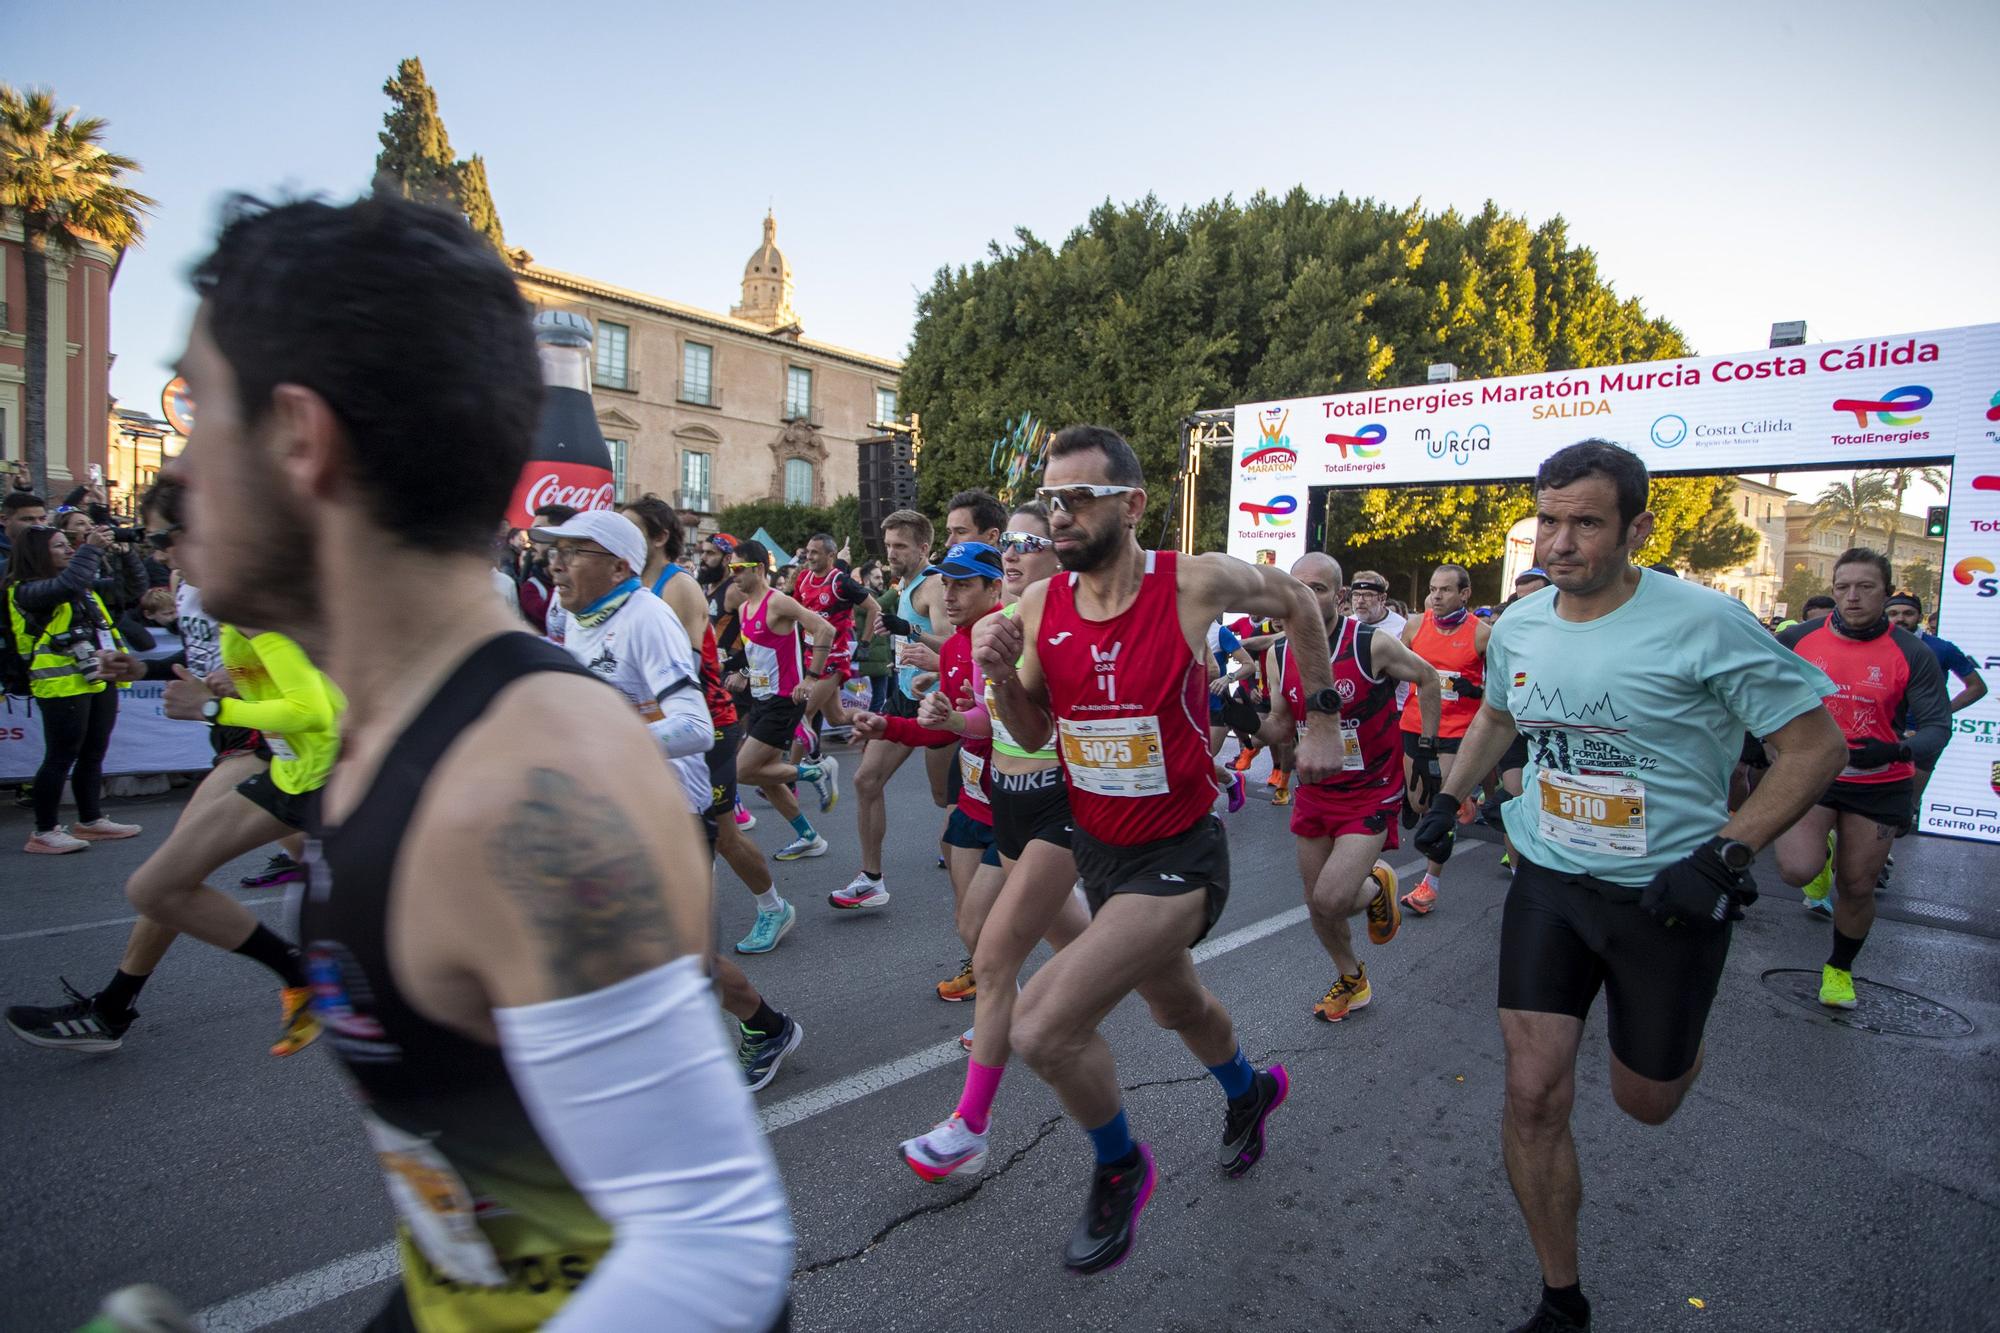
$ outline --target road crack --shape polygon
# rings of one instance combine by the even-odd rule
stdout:
[[[1065,1122],[1066,1116],[1056,1115],[1045,1120],[1030,1139],[1013,1153],[998,1168],[984,1174],[971,1187],[952,1197],[921,1205],[893,1218],[860,1247],[848,1253],[836,1255],[794,1268],[793,1276],[795,1280],[843,1265],[863,1257],[882,1244],[896,1231],[919,1218],[953,1209],[971,1200],[988,1185],[1008,1173]]]

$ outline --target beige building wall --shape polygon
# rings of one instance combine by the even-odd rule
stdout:
[[[1758,535],[1757,548],[1742,566],[1694,575],[1697,581],[1737,598],[1762,619],[1772,616],[1785,573],[1781,558],[1786,548],[1786,505],[1793,492],[1746,477],[1736,477],[1728,499],[1735,516]]]
[[[774,245],[774,224],[766,218],[764,243],[747,264],[739,313],[724,315],[533,264],[519,270],[522,292],[536,308],[581,312],[599,331],[600,354],[617,327],[625,330],[626,374],[621,385],[614,374],[593,376],[593,396],[603,434],[624,456],[623,498],[651,492],[708,516],[733,503],[786,499],[788,466],[796,460],[810,466],[809,504],[824,505],[857,491],[857,440],[875,433],[879,391],[896,392],[901,362],[805,338],[791,303],[791,272]],[[683,380],[689,343],[710,349],[710,386],[704,402],[698,385]],[[811,401],[803,417],[789,412],[788,372],[796,368],[811,373]],[[706,458],[707,490],[686,483],[699,481]]]
[[[1786,536],[1784,568],[1803,563],[1816,578],[1830,586],[1834,559],[1850,545],[1848,529],[1843,525],[1810,531],[1816,508],[1810,502],[1792,501],[1786,505]],[[1897,516],[1896,550],[1893,559],[1894,572],[1899,585],[1907,565],[1920,561],[1938,570],[1942,566],[1944,542],[1926,535],[1924,518],[1903,512]],[[1884,522],[1863,526],[1858,545],[1886,553],[1888,548],[1888,528]]]

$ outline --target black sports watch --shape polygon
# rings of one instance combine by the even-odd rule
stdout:
[[[1755,854],[1754,850],[1746,844],[1718,836],[1710,843],[1728,869],[1739,874],[1748,871],[1754,860]]]
[[[1307,695],[1304,700],[1307,711],[1335,715],[1339,713],[1340,702],[1338,693],[1333,687],[1327,687]]]

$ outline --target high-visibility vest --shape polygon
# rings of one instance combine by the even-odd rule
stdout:
[[[85,679],[91,665],[75,656],[75,643],[88,644],[93,653],[99,645],[96,626],[72,628],[75,618],[73,600],[58,607],[37,637],[32,636],[25,617],[16,600],[14,587],[7,589],[7,599],[11,628],[17,650],[28,665],[32,695],[37,698],[56,698],[78,696],[102,691],[108,682]],[[114,650],[124,651],[126,647],[101,599],[93,591],[89,595],[98,620]],[[129,682],[119,682],[119,689],[129,689]]]

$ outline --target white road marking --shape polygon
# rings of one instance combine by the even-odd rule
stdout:
[[[141,919],[136,914],[119,918],[72,924],[6,934],[0,934],[0,943],[46,938],[113,926],[128,926]],[[244,906],[252,908],[285,901],[283,893],[259,898],[244,898],[236,900]]]
[[[376,1284],[395,1279],[399,1271],[395,1244],[391,1242],[335,1260],[325,1265],[209,1307],[193,1317],[209,1333],[251,1333]],[[768,1104],[759,1111],[760,1126],[768,1135],[963,1059],[966,1054],[955,1037],[806,1092]],[[1237,950],[1305,921],[1308,913],[1302,904],[1205,942],[1193,952],[1197,963]],[[1422,860],[1394,868],[1400,878],[1422,867]]]

